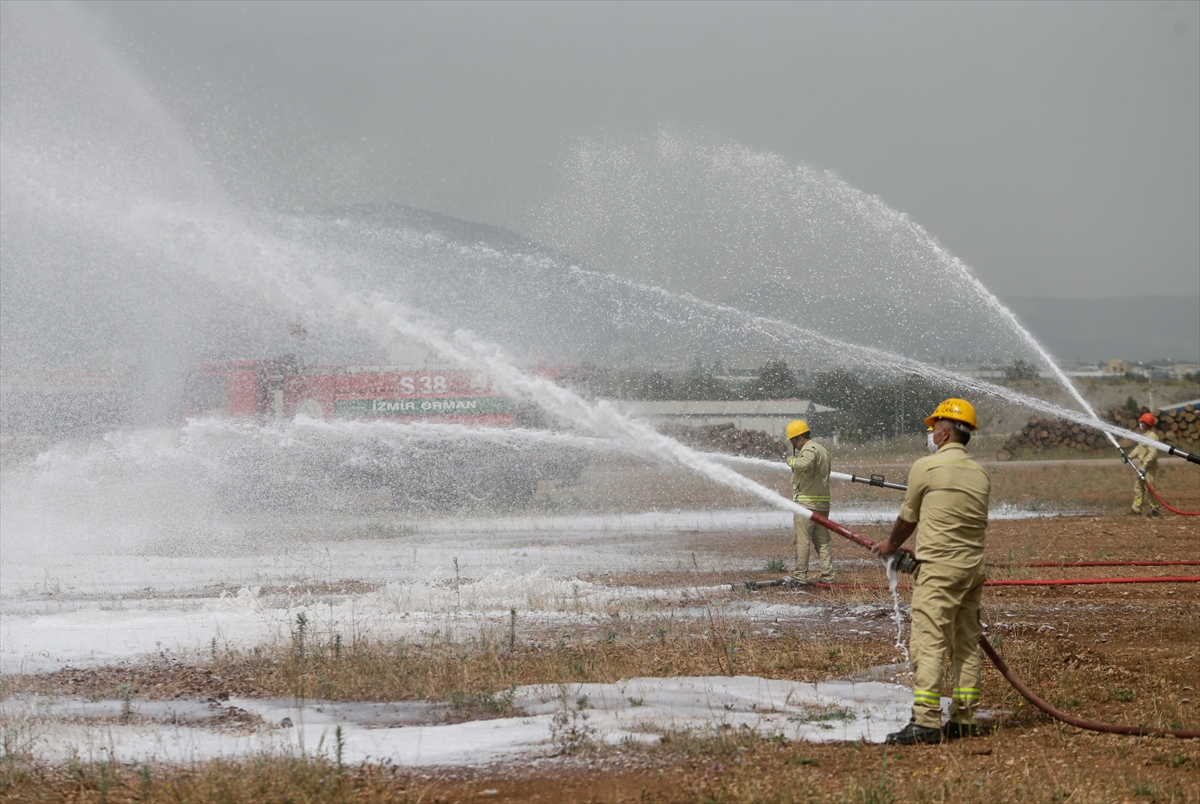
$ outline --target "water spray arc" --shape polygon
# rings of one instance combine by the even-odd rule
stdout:
[[[962,280],[972,287],[975,291],[997,314],[1001,316],[1038,356],[1043,363],[1054,374],[1055,378],[1090,417],[1093,426],[1097,426],[1121,455],[1124,462],[1131,465],[1144,482],[1145,478],[1139,468],[1133,466],[1124,450],[1119,444],[1111,429],[1107,427],[1083,397],[1074,384],[1039,341],[1034,337],[1009,308],[1000,302],[962,262],[947,251],[922,227],[905,216],[900,216],[889,210],[892,214],[918,237],[926,242],[939,261],[959,273]],[[1171,455],[1178,455],[1193,463],[1200,464],[1200,456],[1195,456],[1164,444],[1154,447]],[[1153,443],[1152,439],[1136,439],[1143,443]]]
[[[1063,387],[1092,418],[1093,426],[1098,426],[1112,445],[1121,454],[1123,462],[1129,464],[1144,482],[1145,478],[1144,473],[1137,467],[1133,465],[1111,430],[1106,427],[1104,423],[1082,396],[1075,385],[1036,338],[1022,325],[1013,312],[1004,305],[975,277],[961,263],[946,252],[939,244],[930,243],[940,258],[952,260],[961,269],[964,279],[973,285],[977,293],[1002,315],[1036,353]],[[1154,447],[1171,455],[1177,455],[1191,462],[1200,464],[1200,456],[1195,456],[1165,444]],[[1138,440],[1142,443],[1154,443],[1152,439]],[[910,221],[909,226],[917,226]],[[917,227],[923,234],[923,228]]]
[[[809,518],[815,513],[639,422],[632,421],[607,402],[592,403],[549,380],[524,373],[497,347],[464,330],[450,331],[433,316],[380,294],[352,291],[320,270],[324,264],[344,262],[346,256],[304,250],[248,224],[238,213],[227,209],[221,214],[200,215],[170,208],[139,207],[127,213],[101,204],[82,201],[68,211],[79,223],[136,253],[162,252],[166,265],[176,266],[174,250],[184,246],[194,257],[189,268],[193,272],[286,308],[323,320],[347,321],[385,347],[401,341],[420,343],[456,365],[486,372],[500,385],[536,401],[553,416],[587,428],[644,455],[682,465],[714,481],[756,497],[777,508]]]
[[[1101,430],[1111,438],[1118,435],[1200,464],[1200,458],[1144,436],[1136,432],[1101,421],[1088,408],[1086,412],[1075,411],[1005,387],[929,364],[892,352],[839,339],[785,320],[752,314],[735,307],[706,301],[687,293],[673,292],[609,274],[603,274],[572,265],[572,273],[593,283],[614,284],[645,295],[648,299],[680,308],[679,315],[693,315],[718,322],[732,330],[752,333],[754,338],[784,354],[793,353],[798,343],[852,360],[856,364],[888,375],[907,374],[924,377],[958,388],[965,395],[974,394],[1018,405]]]
[[[313,270],[325,258],[336,259],[338,255],[297,253],[295,245],[261,233],[237,219],[199,218],[171,214],[161,217],[150,210],[140,210],[137,218],[129,221],[106,210],[101,217],[110,235],[131,239],[130,245],[144,250],[146,232],[153,232],[151,242],[165,248],[179,240],[208,257],[197,265],[200,272],[236,285],[260,297],[319,318],[343,319],[385,345],[400,341],[421,343],[455,365],[487,373],[498,385],[534,400],[556,418],[587,428],[603,438],[617,441],[630,451],[683,466],[727,487],[755,496],[778,509],[808,518],[868,548],[874,543],[717,462],[712,457],[692,449],[621,413],[615,406],[605,401],[591,402],[547,378],[524,373],[497,345],[485,342],[466,330],[449,331],[435,317],[379,293],[366,293],[350,290],[328,275]]]
[[[751,330],[779,354],[792,355],[812,347],[858,366],[890,375],[908,372],[951,384],[963,392],[997,398],[1103,430],[1114,443],[1114,435],[1140,441],[1136,434],[1103,424],[1042,346],[964,264],[911,218],[832,173],[730,142],[675,132],[665,127],[633,141],[583,140],[569,168],[574,188],[544,210],[534,225],[567,252],[630,266],[628,270],[676,278],[684,293],[623,280],[627,286],[691,308],[695,315],[719,317],[732,329]],[[946,340],[969,345],[972,338],[997,339],[996,349],[1031,349],[1080,406],[1083,414],[924,363],[859,343],[903,341],[912,349],[929,351],[926,315],[938,318],[937,349]],[[949,302],[923,303],[921,294],[878,294],[848,281],[869,270],[887,285],[922,287],[945,282],[963,290]],[[697,266],[713,265],[729,293],[741,286],[750,304],[709,302],[692,295]],[[756,306],[761,310],[802,308],[806,318],[824,322],[811,329],[790,323],[792,312],[748,314]],[[965,302],[972,297],[984,305],[984,311]]]

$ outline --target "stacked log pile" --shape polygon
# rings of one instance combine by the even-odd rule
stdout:
[[[1008,437],[996,457],[1000,460],[1011,460],[1017,455],[1060,449],[1080,451],[1104,450],[1111,444],[1100,430],[1061,419],[1033,415],[1022,430]],[[1159,422],[1156,428],[1165,443],[1186,448],[1200,443],[1200,415],[1191,404],[1177,411],[1156,411]],[[1149,410],[1145,408],[1138,412],[1131,412],[1117,407],[1100,418],[1129,430],[1135,429],[1138,417]],[[1129,446],[1133,442],[1123,442],[1121,446]]]
[[[1032,416],[1022,430],[1013,434],[1005,441],[997,455],[998,460],[1010,460],[1018,454],[1066,448],[1072,450],[1085,451],[1096,450],[1108,445],[1108,441],[1100,430],[1065,420],[1041,416]]]
[[[699,451],[723,453],[769,460],[781,460],[786,454],[785,445],[763,431],[738,429],[731,423],[694,427],[675,425],[663,428],[664,433]]]

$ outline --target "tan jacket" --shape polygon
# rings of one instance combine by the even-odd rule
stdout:
[[[1140,466],[1143,470],[1155,468],[1158,460],[1160,450],[1148,445],[1139,442],[1128,454],[1130,461],[1140,461]],[[1144,436],[1156,441],[1162,441],[1156,430],[1151,429],[1143,433]]]
[[[915,462],[908,473],[908,488],[899,516],[907,522],[916,523],[916,555],[917,559],[964,569],[972,568],[982,563],[990,493],[990,478],[984,469],[969,457],[963,445],[951,442],[942,446],[937,453],[923,457]]]
[[[804,507],[823,513],[828,513],[830,509],[830,489],[829,485],[830,467],[830,460],[827,449],[810,439],[787,461],[792,470],[793,500]]]

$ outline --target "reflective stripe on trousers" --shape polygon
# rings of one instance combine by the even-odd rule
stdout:
[[[940,707],[940,692],[933,690],[924,690],[914,689],[914,703],[920,705]]]

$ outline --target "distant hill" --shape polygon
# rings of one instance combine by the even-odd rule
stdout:
[[[1180,362],[1200,362],[1200,295],[1194,296],[1135,296],[1119,298],[1075,299],[1032,297],[1008,297],[1001,299],[1057,359],[1062,360],[1078,357],[1090,360],[1107,360],[1116,358],[1134,361],[1170,359]]]

